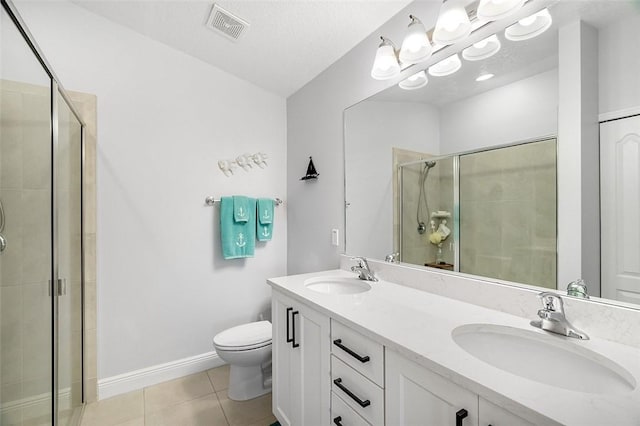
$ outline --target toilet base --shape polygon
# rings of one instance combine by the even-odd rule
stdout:
[[[261,365],[251,366],[240,366],[231,364],[230,368],[229,387],[227,392],[229,399],[236,401],[244,401],[256,398],[271,392],[271,382],[270,377],[265,378],[263,374],[263,368]],[[263,386],[267,383],[267,387]],[[270,374],[270,367],[268,372]]]

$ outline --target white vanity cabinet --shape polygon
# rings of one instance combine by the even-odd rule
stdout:
[[[441,376],[392,351],[387,350],[385,367],[386,389],[385,395],[386,405],[386,424],[413,426],[421,425],[446,426],[478,426],[478,396],[471,392],[454,384]]]
[[[479,400],[479,426],[534,426],[536,423],[528,421],[511,413],[496,405],[480,397]]]
[[[303,304],[276,291],[272,293],[272,318],[273,326],[272,347],[273,377],[272,406],[274,414],[282,426],[321,425],[328,425],[330,421],[330,325],[329,318]]]
[[[331,319],[331,376],[332,398],[331,417],[333,424],[346,426],[357,424],[379,426],[384,425],[384,346],[333,319]]]

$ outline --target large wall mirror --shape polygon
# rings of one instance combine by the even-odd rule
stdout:
[[[539,2],[532,0],[526,6],[535,12],[547,6],[553,23],[547,30],[528,40],[510,41],[503,30],[523,17],[516,16],[512,22],[494,22],[478,29],[466,42],[443,49],[440,55],[403,71],[406,79],[425,69],[428,83],[411,91],[395,85],[345,110],[345,195],[346,253],[378,259],[399,251],[402,263],[469,274],[485,278],[562,290],[573,280],[584,278],[590,295],[635,308],[640,307],[640,4],[636,1],[575,1]],[[486,59],[472,61],[464,59],[463,50],[471,45],[482,48],[493,33],[501,48]],[[457,52],[462,66],[450,75],[431,75],[429,67]]]

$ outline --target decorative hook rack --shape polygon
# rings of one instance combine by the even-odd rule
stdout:
[[[218,165],[221,171],[228,177],[234,174],[234,170],[239,167],[248,172],[251,168],[252,170],[254,164],[264,169],[267,165],[266,160],[268,158],[267,154],[260,152],[257,153],[253,154],[246,153],[238,156],[233,160],[219,160]]]

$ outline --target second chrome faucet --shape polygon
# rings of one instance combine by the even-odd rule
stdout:
[[[541,320],[536,320],[529,322],[533,326],[543,330],[573,338],[588,340],[589,338],[585,333],[572,326],[566,318],[564,310],[564,304],[561,297],[551,292],[543,292],[538,295],[541,300],[543,307],[537,313]]]

